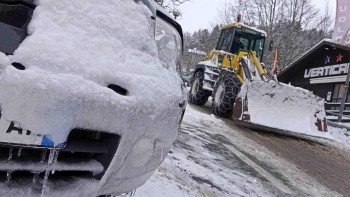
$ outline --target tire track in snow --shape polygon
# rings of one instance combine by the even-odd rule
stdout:
[[[248,165],[257,171],[258,173],[269,181],[280,190],[285,193],[287,194],[291,194],[293,193],[291,189],[281,181],[268,172],[259,165],[253,161],[240,151],[234,147],[226,144],[223,144],[225,147],[238,157]]]

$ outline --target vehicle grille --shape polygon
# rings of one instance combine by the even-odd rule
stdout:
[[[36,147],[15,146],[5,145],[0,145],[0,181],[10,183],[17,180],[25,178],[32,179],[32,183],[45,182],[45,175],[51,180],[65,180],[70,178],[68,177],[76,177],[91,178],[99,180],[104,174],[114,156],[119,144],[120,136],[103,132],[79,129],[75,129],[70,132],[66,147],[62,149],[51,149]]]

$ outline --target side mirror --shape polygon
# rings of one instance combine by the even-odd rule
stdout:
[[[270,52],[273,51],[274,45],[274,41],[272,40],[270,40],[269,45],[269,49],[268,49]]]

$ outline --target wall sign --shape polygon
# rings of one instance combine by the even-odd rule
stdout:
[[[346,63],[342,64],[328,66],[318,67],[317,68],[305,69],[304,76],[305,80],[307,78],[320,77],[331,76],[336,75],[347,74],[349,65]]]

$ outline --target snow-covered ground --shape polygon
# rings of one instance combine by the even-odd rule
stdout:
[[[162,165],[146,184],[136,190],[136,197],[195,196],[290,196],[341,196],[339,193],[332,191],[320,183],[293,163],[287,161],[276,154],[265,148],[248,138],[240,134],[240,129],[225,124],[225,122],[217,118],[213,115],[199,112],[197,107],[188,105],[182,128],[177,141]],[[331,128],[331,134],[339,137],[343,137],[343,131]]]
[[[332,135],[333,139],[333,141],[329,141],[327,142],[335,146],[343,149],[350,150],[350,132],[343,128],[338,128],[330,126],[328,126],[328,130],[331,135]]]

